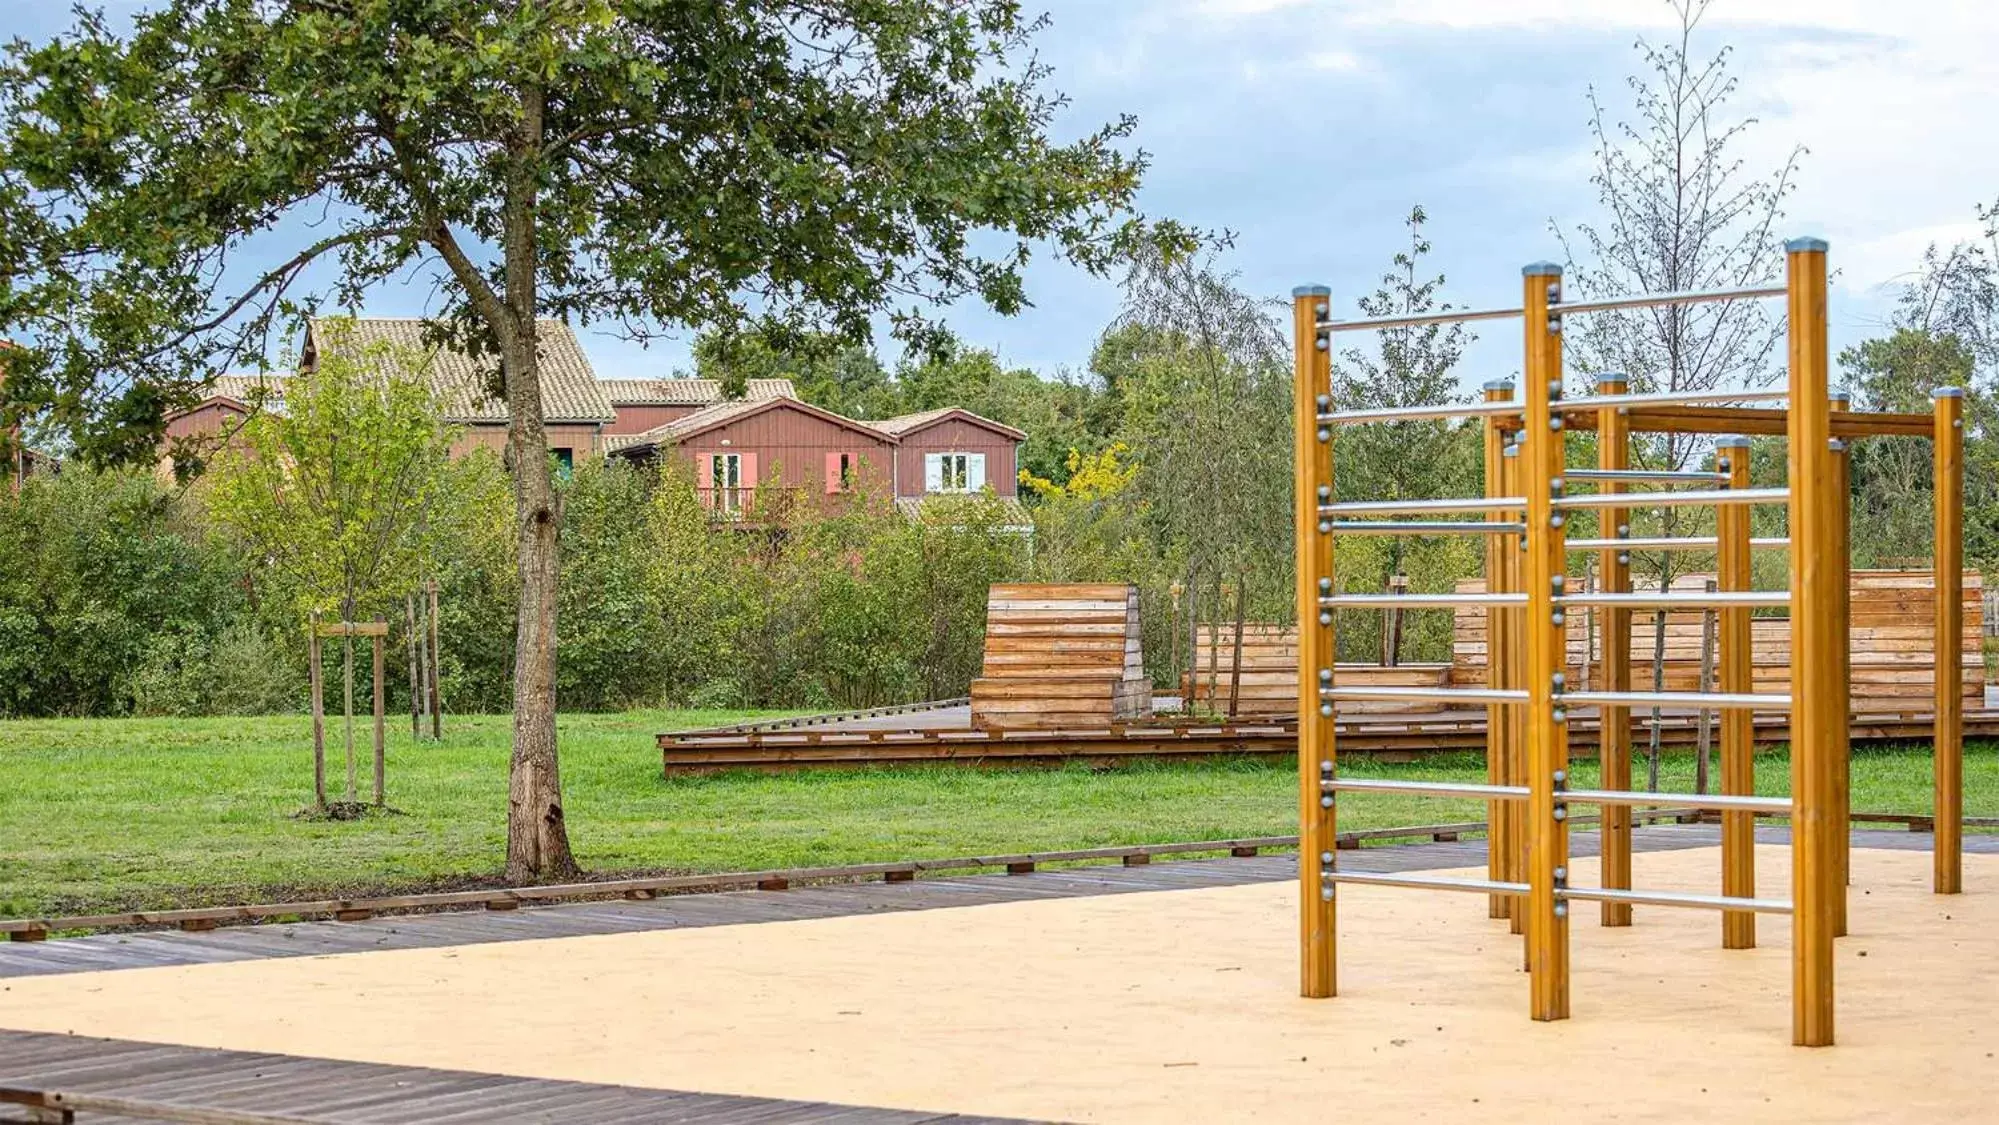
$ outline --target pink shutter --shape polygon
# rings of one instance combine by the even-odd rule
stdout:
[[[834,494],[842,491],[841,467],[842,453],[838,452],[827,452],[825,456],[825,478],[824,490],[826,494]]]
[[[758,483],[758,467],[757,454],[753,452],[742,452],[741,457],[741,486],[745,491],[754,490]]]
[[[720,502],[715,490],[715,453],[702,453],[696,455],[697,475],[695,483],[697,495],[707,506],[714,507]]]

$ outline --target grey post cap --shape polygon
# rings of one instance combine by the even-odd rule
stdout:
[[[1628,375],[1622,372],[1604,372],[1597,377],[1597,384],[1600,386],[1606,383],[1628,384]]]
[[[1498,378],[1485,382],[1481,388],[1486,391],[1511,391],[1515,389],[1515,383],[1509,378]]]
[[[1787,252],[1825,252],[1830,248],[1826,240],[1812,236],[1805,236],[1788,240],[1784,247]]]
[[[1564,268],[1559,264],[1547,261],[1540,261],[1529,264],[1522,269],[1522,277],[1545,276],[1561,276]]]
[[[1330,296],[1330,287],[1323,285],[1305,285],[1294,288],[1292,292],[1293,298],[1320,297]]]
[[[1717,449],[1741,448],[1746,449],[1751,447],[1751,438],[1745,435],[1726,435],[1717,439],[1716,444]]]
[[[1828,399],[1833,402],[1850,403],[1852,399],[1851,392],[1844,388],[1834,388],[1828,391]]]
[[[1964,398],[1965,392],[1963,387],[1948,386],[1934,389],[1932,393],[1932,398]]]
[[[1509,442],[1502,445],[1502,456],[1517,456],[1519,451],[1519,445]]]

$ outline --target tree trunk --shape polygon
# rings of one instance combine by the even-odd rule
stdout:
[[[1705,608],[1702,611],[1702,625],[1698,690],[1704,694],[1714,691],[1717,619],[1714,610]],[[1713,711],[1704,708],[1699,711],[1697,720],[1695,793],[1705,794],[1709,791],[1710,777],[1710,759]],[[1715,593],[1717,583],[1710,579],[1706,584],[1707,593]]]
[[[1647,757],[1647,790],[1657,791],[1659,786],[1662,710],[1655,705],[1650,712],[1651,719]],[[1665,636],[1667,624],[1667,610],[1655,610],[1654,625],[1652,689],[1655,693],[1664,691],[1665,675]]]
[[[545,434],[537,342],[535,186],[534,158],[541,143],[543,100],[540,90],[526,89],[522,96],[522,123],[509,170],[503,227],[506,268],[505,311],[498,329],[509,414],[507,451],[515,482],[519,587],[506,877],[515,882],[570,878],[578,872],[566,831],[558,759],[555,695],[560,515]]]

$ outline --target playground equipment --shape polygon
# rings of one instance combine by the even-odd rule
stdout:
[[[1961,633],[1962,402],[1954,388],[1936,391],[1934,415],[1850,413],[1828,384],[1826,243],[1809,237],[1786,244],[1786,285],[1565,302],[1560,266],[1541,262],[1524,268],[1522,305],[1336,322],[1325,286],[1295,289],[1295,526],[1298,549],[1301,992],[1310,998],[1336,995],[1337,887],[1356,883],[1487,894],[1490,912],[1524,933],[1532,1019],[1568,1018],[1570,909],[1575,902],[1601,902],[1604,926],[1629,925],[1634,904],[1720,910],[1724,948],[1753,946],[1755,913],[1792,915],[1793,1043],[1815,1047],[1834,1043],[1833,939],[1845,933],[1848,831],[1849,618],[1845,443],[1869,436],[1918,436],[1933,440],[1936,483],[1935,634],[1940,640]],[[1485,688],[1343,686],[1336,676],[1333,611],[1372,600],[1334,592],[1334,538],[1340,534],[1485,535],[1486,589],[1478,593],[1404,594],[1402,605],[1483,608],[1491,642]],[[1784,389],[1631,394],[1622,379],[1602,378],[1593,395],[1564,396],[1563,322],[1592,311],[1782,297],[1788,302],[1788,384]],[[1330,398],[1333,334],[1506,317],[1524,322],[1523,394],[1495,382],[1478,403],[1339,412]],[[1365,874],[1337,869],[1337,795],[1354,792],[1486,799],[1492,826],[1487,879]],[[1484,784],[1350,780],[1338,776],[1333,704],[1354,698],[1488,706],[1488,773]],[[1485,496],[1384,502],[1335,500],[1332,440],[1341,426],[1418,418],[1485,418]],[[1723,820],[1721,895],[1653,891],[1631,887],[1630,809],[1655,803],[1717,811]],[[1654,706],[1721,710],[1721,795],[1631,791],[1629,710]],[[1632,610],[1706,605],[1721,609],[1719,681],[1714,691],[1632,691],[1628,615]],[[1935,892],[1961,890],[1961,655],[1957,643],[1938,643],[1935,669]],[[1718,550],[1718,592],[1634,591],[1628,565],[1635,550]],[[1752,690],[1750,611],[1761,606],[1789,606],[1792,673],[1788,695]],[[1631,433],[1722,434],[1715,472],[1654,471],[1630,467]],[[1790,710],[1790,798],[1755,796],[1751,737],[1754,710]],[[1607,610],[1601,689],[1577,690],[1566,683],[1565,613],[1589,605]],[[1756,898],[1752,825],[1757,814],[1787,814],[1791,829],[1791,898]],[[1569,808],[1602,807],[1602,886],[1582,887],[1569,880]],[[1716,508],[1714,537],[1632,538],[1629,511],[1670,505]],[[1569,786],[1568,715],[1593,707],[1601,714],[1601,788]],[[1749,486],[1749,434],[1787,437],[1789,488]],[[1788,591],[1751,590],[1749,551],[1789,550]],[[1785,505],[1788,538],[1752,539],[1748,505]],[[1570,554],[1596,552],[1602,589],[1580,593],[1568,587]],[[1574,429],[1598,431],[1598,467],[1569,467],[1565,437]],[[1569,521],[1594,514],[1596,535],[1570,539]],[[1740,405],[1782,400],[1781,409]]]
[[[1137,587],[1126,584],[994,584],[989,592],[983,675],[970,684],[971,726],[983,730],[1067,729],[1149,717],[1152,708],[1151,685],[1143,666]]]

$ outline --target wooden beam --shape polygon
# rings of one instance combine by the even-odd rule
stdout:
[[[1835,1017],[1831,832],[1831,756],[1835,748],[1834,716],[1845,709],[1836,694],[1837,596],[1830,583],[1837,570],[1829,558],[1836,547],[1824,494],[1831,483],[1826,244],[1818,239],[1800,239],[1787,244],[1790,420],[1788,441],[1792,658],[1792,741],[1793,1042],[1802,1046],[1829,1046],[1835,1041]]]
[[[1731,435],[1784,436],[1787,432],[1787,409],[1700,405],[1653,405],[1628,407],[1626,419],[1632,433],[1671,433]],[[1922,414],[1873,413],[1847,412],[1832,424],[1831,435],[1851,441],[1870,437],[1929,437],[1931,433],[1930,416]],[[1599,426],[1597,411],[1568,415],[1564,423],[1570,430],[1594,430]],[[1519,418],[1499,418],[1500,425],[1511,430],[1520,428]]]
[[[1555,678],[1566,664],[1565,628],[1553,600],[1566,567],[1565,540],[1561,519],[1553,506],[1553,482],[1565,468],[1563,420],[1551,410],[1563,380],[1561,331],[1547,307],[1560,296],[1561,266],[1539,262],[1523,269],[1525,352],[1523,374],[1525,408],[1520,459],[1527,528],[1523,578],[1527,603],[1523,627],[1525,642],[1527,788],[1528,898],[1526,933],[1530,979],[1530,1013],[1536,1021],[1564,1020],[1570,1015],[1568,906],[1556,896],[1558,871],[1566,875],[1569,858],[1565,808],[1558,806],[1555,790],[1566,781],[1567,747],[1563,716],[1558,715]]]
[[[1625,790],[1632,788],[1629,707],[1607,706],[1600,709],[1599,757],[1602,789]],[[1602,810],[1601,885],[1607,888],[1631,889],[1631,809],[1612,805]],[[1602,624],[1602,690],[1625,691],[1631,690],[1630,653],[1631,610],[1621,607],[1605,607],[1599,611]],[[1597,412],[1599,468],[1619,471],[1629,467],[1628,417],[1613,406]],[[1601,589],[1607,593],[1631,592],[1629,551],[1606,549],[1598,554]],[[1628,533],[1629,509],[1612,508],[1599,511],[1598,538],[1622,538]],[[1601,902],[1601,924],[1612,928],[1632,925],[1631,903]],[[1626,378],[1607,375],[1598,380],[1598,395],[1622,395],[1629,389]],[[1620,482],[1602,481],[1600,492],[1622,491]],[[1746,720],[1752,713],[1740,712]]]
[[[1943,388],[1935,393],[1933,426],[1934,524],[1934,611],[1937,660],[1934,709],[1936,717],[1933,760],[1935,833],[1934,852],[1934,891],[1942,895],[1962,892],[1962,702],[1960,681],[1962,670],[1963,462],[1963,396],[1957,388]]]
[[[1725,592],[1751,589],[1751,512],[1742,505],[1720,505],[1717,510],[1717,587]],[[1751,608],[1732,607],[1719,610],[1719,691],[1726,693],[1747,693],[1753,690]],[[1754,795],[1754,713],[1732,708],[1721,712],[1721,791],[1726,795]],[[1746,812],[1721,813],[1723,896],[1753,898],[1755,886],[1754,815]],[[1751,443],[1747,436],[1724,437],[1717,445],[1718,469],[1727,473],[1728,489],[1750,487]],[[1756,946],[1756,917],[1754,911],[1722,911],[1722,947],[1729,949],[1748,949]]]
[[[1318,695],[1322,669],[1329,679],[1336,655],[1332,612],[1320,612],[1317,597],[1333,588],[1333,536],[1320,530],[1317,506],[1333,497],[1332,431],[1316,424],[1317,413],[1331,407],[1330,335],[1319,332],[1318,324],[1330,315],[1330,290],[1320,285],[1294,289],[1294,528],[1296,548],[1296,602],[1299,627],[1298,711],[1298,770],[1301,841],[1299,859],[1301,994],[1307,997],[1330,997],[1337,994],[1336,953],[1337,905],[1333,886],[1320,878],[1337,837],[1336,810],[1330,793],[1322,794],[1321,778],[1332,778],[1337,764],[1332,707],[1322,706]]]
[[[1515,607],[1503,611],[1504,634],[1489,641],[1489,658],[1501,661],[1503,687],[1516,690],[1525,689],[1524,656],[1525,608]],[[1506,709],[1499,735],[1507,785],[1525,786],[1527,780],[1526,727],[1524,714],[1518,707]],[[1507,882],[1526,883],[1527,809],[1520,803],[1509,801],[1503,826],[1504,875]],[[1521,446],[1511,442],[1502,452],[1502,486],[1506,496],[1522,495]],[[1522,551],[1516,543],[1506,554],[1502,571],[1503,589],[1512,593],[1524,590]],[[1509,907],[1509,929],[1513,935],[1524,935],[1528,905],[1527,896],[1515,895]],[[1523,940],[1521,954],[1524,971],[1527,951]]]
[[[1829,426],[1836,428],[1827,453],[1832,476],[1824,498],[1833,546],[1828,562],[1837,572],[1827,579],[1835,600],[1833,652],[1837,723],[1832,728],[1833,740],[1831,762],[1831,857],[1834,867],[1830,877],[1833,937],[1845,937],[1848,931],[1848,905],[1851,862],[1851,787],[1852,645],[1850,623],[1851,612],[1850,459],[1847,439],[1837,435],[1836,425],[1850,413],[1847,392],[1829,393]]]
[[[316,626],[319,635],[323,637],[386,637],[388,633],[388,625],[386,621],[374,621],[370,622],[349,622],[321,623]]]

